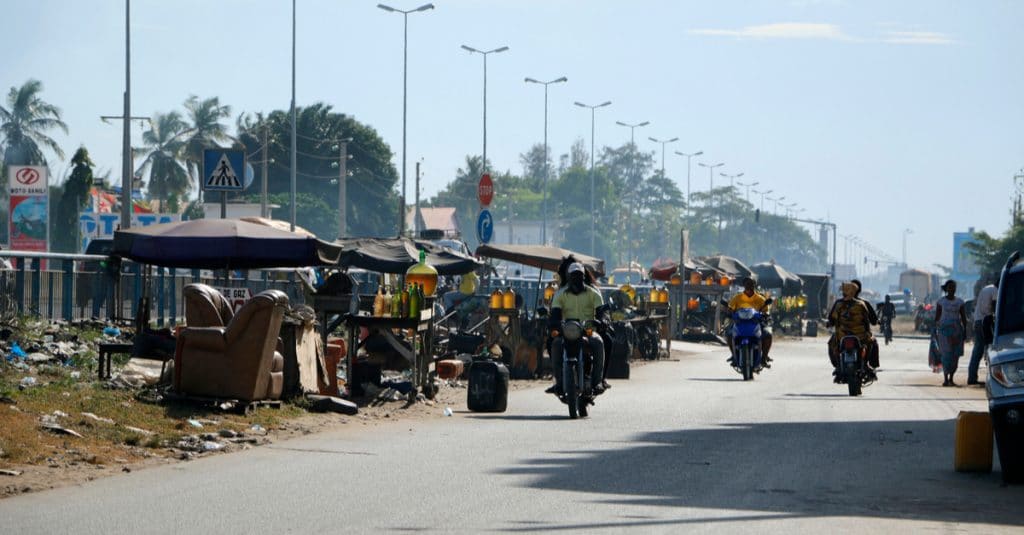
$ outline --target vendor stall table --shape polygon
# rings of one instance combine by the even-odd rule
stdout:
[[[714,309],[713,318],[706,327],[714,334],[718,334],[721,330],[721,318],[717,304],[731,288],[727,286],[685,283],[677,285],[669,285],[670,299],[671,308],[680,310],[673,327],[675,336],[681,338],[688,323],[688,316],[694,316],[693,311],[688,310],[687,303],[691,297],[706,299]]]

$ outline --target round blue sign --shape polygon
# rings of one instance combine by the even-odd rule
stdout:
[[[489,210],[483,208],[480,212],[477,222],[476,228],[478,240],[483,244],[489,243],[493,237],[493,219]]]

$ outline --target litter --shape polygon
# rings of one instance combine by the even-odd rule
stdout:
[[[193,427],[199,428],[203,428],[203,424],[201,423],[197,420],[193,419],[190,419],[186,421]]]
[[[451,408],[446,406],[443,412],[444,416],[450,417],[453,416],[453,412]]]
[[[79,438],[83,438],[83,435],[75,431],[56,424],[43,423],[41,426],[42,428],[52,432],[74,436]]]

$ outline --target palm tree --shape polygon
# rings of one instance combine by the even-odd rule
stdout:
[[[39,94],[42,90],[42,82],[31,79],[19,88],[11,87],[7,99],[7,107],[0,106],[0,142],[3,148],[3,160],[6,165],[46,165],[47,161],[41,150],[41,146],[52,150],[61,160],[65,157],[57,142],[47,135],[48,131],[58,128],[66,134],[68,130],[66,125],[61,119],[61,112],[59,108],[40,99]]]
[[[150,198],[165,200],[183,197],[192,187],[183,159],[186,142],[183,134],[187,131],[188,125],[176,110],[166,114],[155,114],[150,129],[143,133],[143,148],[135,149],[137,154],[144,154],[145,158],[139,167],[139,173],[149,173],[148,190]]]
[[[188,168],[193,171],[197,182],[200,180],[203,154],[204,149],[218,146],[222,143],[233,139],[228,135],[226,126],[220,122],[231,116],[231,108],[227,105],[220,105],[218,96],[202,100],[193,94],[184,103],[190,124],[185,141],[184,155]]]

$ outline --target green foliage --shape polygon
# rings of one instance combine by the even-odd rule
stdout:
[[[322,239],[332,241],[332,236],[337,236],[337,211],[331,209],[324,199],[310,193],[298,193],[296,207],[296,225],[304,228],[312,232]],[[276,219],[283,220],[290,220],[290,213],[291,207],[290,196],[287,192],[267,196],[270,203],[280,205],[280,208],[276,209]]]
[[[138,155],[145,155],[138,171],[148,175],[148,198],[163,200],[184,195],[191,189],[192,184],[187,172],[185,158],[186,143],[184,136],[188,130],[188,125],[177,110],[165,114],[155,113],[151,122],[149,130],[143,132],[143,148],[133,150]]]
[[[54,251],[59,252],[78,253],[80,245],[79,224],[79,214],[87,206],[89,198],[89,192],[93,184],[93,164],[85,147],[80,147],[75,153],[72,159],[73,168],[71,174],[63,187],[63,191],[56,205],[52,220],[52,226],[57,232],[51,232],[51,246]]]
[[[61,112],[59,108],[42,100],[39,96],[43,88],[42,83],[31,78],[20,87],[11,87],[7,97],[7,106],[0,106],[0,145],[3,149],[3,162],[8,165],[47,165],[47,161],[42,152],[43,148],[49,149],[63,160],[64,153],[56,141],[49,137],[48,132],[57,128],[66,134],[69,130],[61,118]]]
[[[297,223],[315,233],[323,239],[334,240],[337,236],[338,192],[340,139],[351,138],[346,147],[351,158],[347,162],[348,177],[346,183],[347,233],[351,237],[384,236],[397,236],[399,199],[396,190],[399,178],[398,172],[391,162],[393,155],[389,147],[372,127],[359,122],[347,115],[335,112],[330,105],[319,103],[298,109],[296,122],[297,140],[296,192],[298,196],[306,195],[317,202],[305,203],[300,200],[297,204]],[[276,110],[266,115],[244,116],[239,118],[239,141],[253,160],[273,160],[268,166],[268,194],[286,201],[290,191],[290,160],[291,126],[289,112]],[[277,219],[288,219],[285,202],[275,213]],[[265,151],[261,148],[265,126],[267,130],[268,145]],[[302,213],[314,204],[322,213]],[[258,202],[259,194],[257,190],[246,197]],[[261,166],[254,166],[259,176]]]
[[[1015,251],[1024,251],[1024,225],[1014,225],[1006,232],[1002,238],[995,238],[984,232],[975,233],[976,243],[969,242],[964,245],[975,257],[983,276],[997,277],[1010,255]]]

